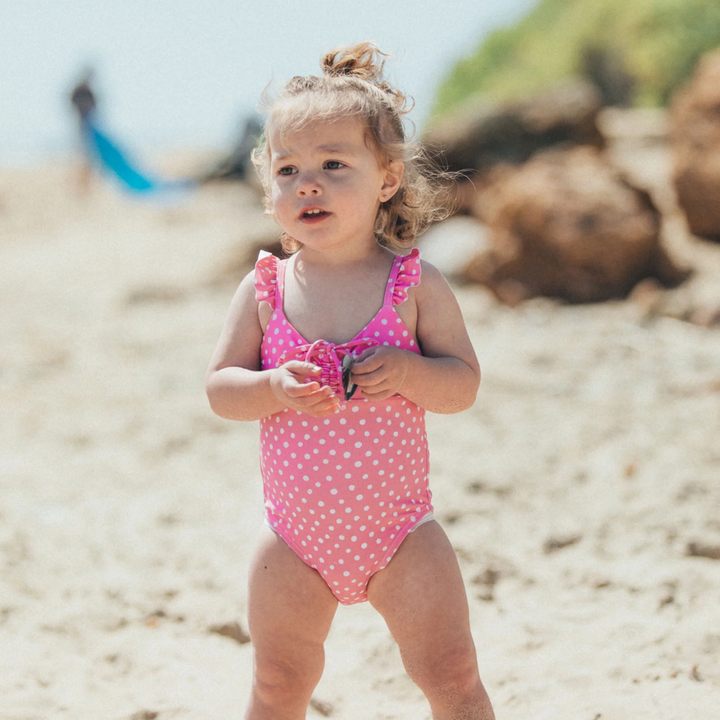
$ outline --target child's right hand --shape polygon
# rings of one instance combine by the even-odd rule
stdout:
[[[286,363],[273,371],[270,380],[270,386],[274,395],[289,408],[309,414],[316,417],[320,417],[333,414],[339,409],[340,401],[330,387],[322,386],[312,378],[320,375],[321,368],[311,363],[294,360]]]

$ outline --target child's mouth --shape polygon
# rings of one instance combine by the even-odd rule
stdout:
[[[314,208],[303,211],[301,215],[300,219],[305,222],[310,222],[310,223],[319,221],[329,216],[331,213],[318,208]]]

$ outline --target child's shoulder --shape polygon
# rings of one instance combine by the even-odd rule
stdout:
[[[418,274],[422,275],[424,280],[427,273],[429,277],[443,277],[441,272],[431,263],[427,261],[423,258],[421,249],[416,246],[409,250],[404,250],[398,253],[402,263],[401,267],[402,271],[411,273],[416,270]]]
[[[416,263],[417,271],[421,278],[421,282],[418,285],[418,289],[429,286],[431,287],[439,283],[447,284],[445,277],[439,269],[430,262],[422,258],[421,250],[415,247],[411,253],[403,257],[403,265],[409,260]]]
[[[400,305],[411,306],[418,312],[423,308],[439,303],[444,306],[454,295],[447,281],[439,269],[431,263],[422,259],[420,250],[414,247],[410,252],[404,251],[400,255],[400,262],[393,292],[393,303],[400,314],[414,312],[407,307],[399,308]],[[413,321],[408,317],[408,323]]]
[[[416,297],[419,304],[425,301],[429,301],[436,302],[442,298],[454,297],[454,293],[451,288],[449,283],[441,271],[435,265],[419,257],[418,263],[420,270],[421,280],[415,289]]]

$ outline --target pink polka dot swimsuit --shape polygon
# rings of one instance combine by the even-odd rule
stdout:
[[[325,419],[288,409],[260,420],[260,452],[267,523],[306,564],[319,572],[341,604],[353,604],[367,600],[367,585],[373,574],[386,566],[407,535],[420,523],[432,518],[431,494],[428,485],[428,451],[423,408],[399,395],[375,403],[363,398],[359,389],[350,401],[341,402],[341,411]],[[306,360],[322,367],[322,384],[331,385],[342,399],[340,364],[345,354],[359,355],[366,348],[382,344],[421,353],[394,307],[407,299],[407,289],[420,283],[419,251],[413,250],[408,256],[394,259],[382,307],[371,321],[352,341],[336,345],[322,340],[309,344],[285,317],[283,310],[284,276],[287,262],[263,253],[255,267],[256,300],[268,302],[274,310],[265,331],[261,349],[262,369],[275,368],[292,359]]]

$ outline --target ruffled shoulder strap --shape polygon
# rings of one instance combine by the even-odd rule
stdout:
[[[393,306],[401,304],[407,300],[407,292],[409,288],[419,285],[421,278],[421,273],[420,252],[418,248],[414,248],[408,255],[396,257],[388,284],[388,292],[386,298],[390,300]]]
[[[269,303],[274,310],[275,308],[279,258],[269,253],[261,250],[255,265],[254,279],[254,283],[256,298],[258,302],[264,301]]]

